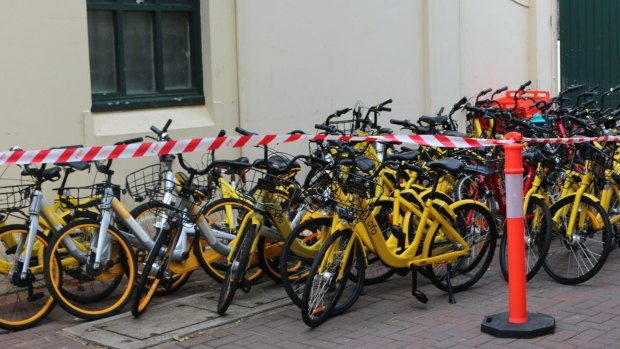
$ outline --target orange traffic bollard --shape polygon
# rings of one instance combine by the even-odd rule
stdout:
[[[537,313],[527,313],[525,257],[524,228],[523,174],[522,155],[523,148],[520,143],[504,144],[505,159],[506,213],[508,257],[508,277],[509,311],[485,317],[480,330],[496,337],[511,338],[531,338],[553,333],[555,328],[555,321],[553,317]],[[523,138],[519,133],[511,132],[506,135],[504,139],[518,141]]]

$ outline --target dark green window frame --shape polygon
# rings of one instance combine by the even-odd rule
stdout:
[[[113,39],[114,71],[110,72],[115,90],[100,93],[96,92],[93,80],[93,54],[91,46],[91,64],[92,112],[188,105],[199,105],[204,103],[200,29],[200,0],[87,0],[87,8],[90,16],[94,10],[100,13],[110,14],[113,22]],[[127,83],[125,35],[124,33],[125,17],[137,14],[151,14],[152,27],[153,71],[153,86],[152,91],[140,92],[128,92]],[[181,88],[166,88],[164,78],[164,66],[163,39],[162,14],[184,13],[188,15],[189,55],[189,85]]]

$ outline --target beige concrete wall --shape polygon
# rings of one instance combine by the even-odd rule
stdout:
[[[370,105],[390,97],[394,99],[393,110],[386,118],[416,118],[423,114],[434,113],[442,106],[450,106],[464,95],[470,96],[485,88],[507,86],[515,88],[527,80],[533,80],[532,88],[555,90],[554,36],[555,0],[437,0],[335,1],[237,0],[240,104],[242,125],[253,130],[282,132],[297,128],[312,131],[312,126],[336,109],[351,106],[359,99]]]
[[[371,104],[390,98],[394,99],[393,112],[385,117],[413,118],[451,104],[465,94],[470,95],[483,88],[507,85],[513,87],[531,78],[539,88],[552,89],[555,84],[554,36],[556,32],[555,0],[391,0],[377,1],[201,0],[205,106],[138,110],[129,112],[91,113],[86,13],[84,0],[47,1],[25,0],[0,0],[0,91],[2,98],[0,113],[4,126],[0,131],[0,150],[18,144],[28,149],[67,144],[108,144],[121,139],[147,134],[150,124],[161,125],[169,118],[173,118],[171,132],[175,139],[215,135],[221,127],[231,132],[237,124],[259,132],[282,132],[297,128],[312,132],[312,126],[336,109],[351,106],[358,100]],[[152,160],[118,163],[123,172]],[[227,152],[226,157],[239,152]]]
[[[14,145],[19,145],[28,149],[67,144],[79,144],[84,142],[82,111],[90,108],[89,60],[88,56],[86,10],[85,1],[63,1],[62,7],[54,1],[20,0],[0,1],[0,41],[1,45],[0,64],[0,116],[3,125],[0,131],[0,149],[5,150]]]
[[[0,149],[5,150],[16,144],[25,149],[35,149],[70,144],[105,145],[124,139],[148,134],[150,125],[163,125],[168,118],[174,119],[169,134],[178,139],[216,135],[221,127],[231,131],[238,123],[235,2],[226,0],[201,1],[201,13],[204,87],[206,106],[151,109],[121,112],[90,113],[91,102],[86,5],[84,0],[62,0],[62,6],[56,1],[18,0],[0,0],[0,94],[1,98],[0,113],[3,126],[0,130]],[[119,160],[116,165],[119,183],[125,173],[144,165],[154,163],[155,159]],[[227,151],[220,155],[227,157],[237,156],[240,151]],[[196,155],[192,157],[196,162],[201,157]]]
[[[330,0],[302,1],[272,0],[261,1],[239,0],[237,5],[239,70],[241,125],[259,132],[284,132],[296,129],[314,132],[313,125],[324,121],[325,117],[337,109],[352,107],[358,99],[369,105],[393,98],[395,102],[393,116],[409,117],[420,111],[424,98],[422,37],[423,25],[421,19],[422,3],[418,1],[387,0],[383,1]]]

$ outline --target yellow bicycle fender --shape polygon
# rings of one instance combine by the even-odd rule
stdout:
[[[455,218],[453,211],[456,208],[461,206],[465,204],[473,204],[480,207],[490,213],[490,211],[488,207],[482,203],[471,199],[464,199],[466,200],[461,200],[457,201],[450,205],[449,204],[450,211],[449,211],[453,218]]]

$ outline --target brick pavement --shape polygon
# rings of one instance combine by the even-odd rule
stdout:
[[[426,305],[417,302],[410,294],[410,278],[394,277],[384,284],[364,288],[366,293],[348,313],[330,320],[318,328],[310,329],[304,325],[298,309],[293,306],[288,306],[229,325],[159,345],[157,349],[249,348],[256,349],[266,348],[307,349],[330,348],[530,348],[620,348],[620,280],[619,275],[620,253],[617,248],[612,253],[605,267],[593,280],[579,286],[565,286],[555,283],[542,271],[528,285],[528,310],[555,316],[557,329],[554,334],[532,339],[499,339],[480,332],[480,325],[485,315],[507,311],[507,289],[495,263],[475,288],[456,295],[457,305],[448,304],[446,295],[420,279],[420,287],[431,299]],[[60,329],[81,323],[66,314],[61,309],[57,309],[36,329],[12,333],[0,332],[0,347],[9,349],[28,348],[94,348],[58,333]],[[189,284],[177,297],[197,292],[209,282],[204,275],[193,275]],[[158,316],[155,312],[144,315]]]

